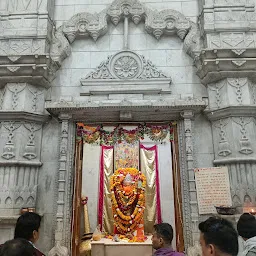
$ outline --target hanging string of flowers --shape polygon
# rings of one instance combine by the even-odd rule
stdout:
[[[122,168],[115,171],[110,180],[110,185],[112,206],[113,214],[115,222],[115,226],[120,234],[125,234],[134,232],[141,221],[143,217],[145,206],[145,195],[146,179],[145,175],[140,172],[134,168]],[[124,194],[123,182],[127,174],[131,175],[133,182],[131,185],[131,190],[127,193]],[[125,215],[128,210],[128,212],[132,211],[132,214]],[[136,184],[140,182],[140,185]]]
[[[96,127],[87,126],[82,123],[77,123],[77,140],[79,141],[83,140],[86,143],[92,144],[93,143],[97,143],[101,145],[113,145],[117,143],[121,143],[123,141],[128,142],[126,143],[132,144],[139,140],[143,140],[145,135],[146,135],[153,141],[157,142],[161,142],[166,139],[167,135],[170,134],[170,141],[174,140],[173,139],[173,125],[175,125],[171,123],[168,125],[164,125],[158,126],[146,124],[142,125],[142,124],[138,125],[135,129],[129,130],[125,129],[119,125],[115,127],[112,131],[105,130],[103,126],[100,125]]]

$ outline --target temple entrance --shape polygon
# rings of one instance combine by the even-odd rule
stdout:
[[[84,233],[92,233],[98,226],[106,238],[113,239],[114,234],[128,234],[129,228],[125,231],[125,225],[121,225],[124,230],[120,230],[114,212],[111,188],[111,179],[116,170],[128,170],[128,175],[132,174],[130,170],[137,170],[144,175],[146,180],[145,191],[145,204],[143,209],[143,217],[140,222],[146,242],[152,232],[154,223],[167,222],[173,226],[174,232],[173,246],[180,251],[184,251],[183,226],[181,192],[181,185],[179,165],[177,128],[176,123],[170,123],[142,124],[136,123],[93,125],[88,125],[84,123],[77,123],[76,158],[76,168],[73,213],[74,211],[72,232],[73,240],[72,247],[73,255],[79,255],[79,247],[82,241]],[[81,200],[86,200],[86,207],[82,207]],[[137,241],[136,239],[129,237],[130,241]],[[138,234],[136,229],[135,236]]]

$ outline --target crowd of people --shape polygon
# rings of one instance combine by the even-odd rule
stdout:
[[[254,216],[248,213],[241,214],[241,216],[237,224],[237,232],[230,221],[222,218],[211,217],[199,224],[200,236],[200,242],[202,250],[202,256],[238,256],[238,236],[241,236],[244,241],[244,249],[241,256],[256,256],[256,220]],[[39,237],[41,218],[37,213],[27,212],[19,217],[16,224],[14,239],[6,242],[2,245],[0,245],[0,256],[46,256],[36,248],[35,244]],[[185,254],[174,251],[172,247],[173,233],[173,229],[171,225],[167,223],[162,223],[154,225],[154,231],[152,237],[152,245],[155,251],[153,256],[182,256]]]

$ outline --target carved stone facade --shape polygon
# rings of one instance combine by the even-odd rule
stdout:
[[[43,218],[39,248],[51,255],[69,255],[70,251],[74,167],[73,162],[74,154],[75,122],[101,123],[140,122],[177,121],[179,129],[179,142],[181,166],[184,232],[186,246],[193,245],[199,235],[197,226],[202,216],[198,214],[194,173],[193,168],[228,165],[231,179],[231,190],[233,202],[240,210],[246,195],[255,203],[256,198],[255,189],[256,153],[255,142],[256,136],[256,74],[255,70],[256,26],[255,1],[245,0],[156,1],[122,0],[87,1],[49,0],[1,0],[0,5],[0,129],[1,133],[0,148],[0,232],[5,232],[1,242],[13,236],[13,225],[22,207],[36,208]]]

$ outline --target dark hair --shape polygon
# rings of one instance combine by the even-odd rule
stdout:
[[[33,237],[33,232],[34,230],[38,231],[40,227],[41,217],[36,213],[30,212],[26,212],[18,218],[15,228],[15,233],[14,238],[23,238],[29,240]]]
[[[203,237],[205,241],[206,245],[212,244],[216,246],[219,250],[225,253],[235,256],[238,254],[238,235],[231,222],[221,218],[210,217],[205,221],[200,223],[199,226],[199,230],[203,233]]]
[[[161,237],[164,241],[165,243],[170,244],[172,243],[173,237],[173,229],[171,225],[167,223],[162,223],[154,225],[154,229],[158,237]]]
[[[254,216],[248,213],[245,213],[241,215],[238,221],[237,226],[238,233],[241,237],[246,238],[248,239],[253,237],[256,236],[256,220]]]
[[[25,239],[14,239],[4,243],[0,250],[0,256],[33,256],[35,250],[33,246]]]

